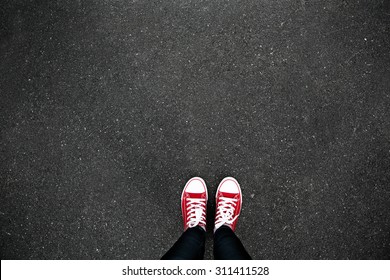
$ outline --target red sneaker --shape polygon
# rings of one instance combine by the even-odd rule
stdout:
[[[183,190],[181,198],[181,205],[184,227],[184,231],[190,228],[194,227],[198,225],[206,231],[206,209],[208,197],[207,188],[205,183],[203,179],[199,177],[192,177],[186,184]]]
[[[237,220],[241,210],[242,200],[241,188],[237,180],[231,177],[225,177],[219,185],[216,195],[216,211],[214,232],[223,225],[229,226],[233,231],[235,231]]]

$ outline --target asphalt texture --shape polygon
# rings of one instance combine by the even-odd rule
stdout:
[[[180,195],[187,180],[194,176],[202,176],[210,189],[206,259],[212,259],[212,225],[215,193],[219,182],[226,176],[233,176],[240,182],[243,193],[243,206],[236,233],[254,259],[390,259],[390,1],[324,1],[288,0],[204,1],[200,0],[162,1],[70,1],[2,0],[0,7],[0,94],[1,118],[0,183],[1,259],[159,259],[182,234]]]

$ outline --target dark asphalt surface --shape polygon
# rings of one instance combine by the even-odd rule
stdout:
[[[159,259],[181,235],[180,195],[186,181],[193,176],[202,176],[210,188],[210,230],[216,186],[224,176],[235,176],[241,184],[244,197],[237,233],[254,259],[390,259],[390,1],[308,1],[304,0],[248,1],[97,1],[3,1],[0,6],[0,93],[1,118],[0,183],[1,259]],[[206,260],[212,258],[212,236],[210,232],[207,242]]]

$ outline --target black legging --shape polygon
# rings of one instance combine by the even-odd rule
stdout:
[[[164,260],[198,260],[203,259],[205,248],[206,233],[201,227],[197,226],[196,227],[187,229],[172,247],[162,258]],[[216,230],[214,237],[214,257],[218,260],[250,260],[251,258],[247,252],[239,239],[229,226],[223,226]]]

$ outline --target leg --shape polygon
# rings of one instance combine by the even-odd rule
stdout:
[[[205,241],[206,233],[205,235],[206,223],[206,209],[208,197],[207,188],[204,180],[199,177],[194,177],[188,181],[183,190],[181,198],[181,205],[184,228],[184,232],[182,235],[169,251],[161,258],[165,260],[170,259],[182,260],[189,259],[203,259],[205,248]]]
[[[215,259],[220,260],[250,260],[252,259],[245,249],[243,245],[239,239],[230,227],[224,225],[217,229],[214,235],[214,255]]]
[[[203,259],[205,248],[205,240],[206,234],[204,230],[199,226],[197,226],[192,228],[188,228],[181,236],[178,240],[173,246],[162,258],[162,260],[199,260]]]
[[[240,186],[236,179],[228,177],[222,180],[217,190],[216,199],[216,211],[214,233],[214,255],[215,259],[234,260],[244,259],[245,260],[251,259],[238,237],[234,233],[236,226],[238,217],[240,214],[242,202],[242,195]]]

